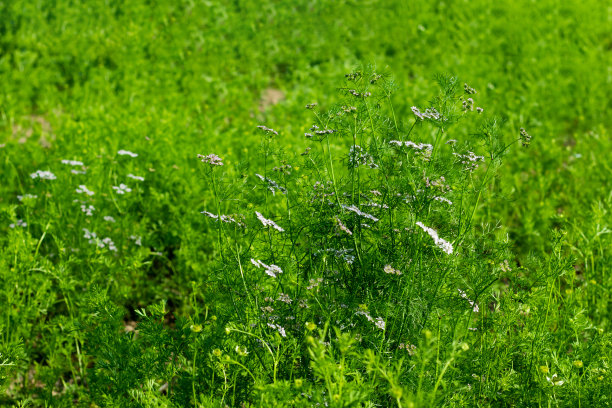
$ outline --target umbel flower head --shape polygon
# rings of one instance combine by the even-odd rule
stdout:
[[[264,226],[265,227],[272,227],[278,231],[280,232],[284,232],[284,229],[276,224],[275,222],[269,219],[267,219],[260,213],[256,211],[256,215],[259,220]]]
[[[394,268],[389,264],[385,265],[384,269],[383,269],[385,273],[390,274],[394,274],[399,275],[403,274],[399,270]]]
[[[254,260],[256,259],[251,258],[251,263],[258,268],[264,268],[266,274],[274,278],[276,278],[278,274],[279,274],[283,273],[282,269],[278,266],[273,264],[268,265],[259,260]]]
[[[145,180],[144,177],[140,176],[134,175],[130,173],[130,174],[127,175],[127,177],[132,179],[140,181],[144,181]]]
[[[260,125],[256,127],[262,130],[262,131],[271,135],[275,135],[278,136],[278,132],[277,131],[273,129],[263,125]]]
[[[83,193],[89,196],[93,196],[95,193],[87,188],[85,185],[79,185],[79,186],[76,190],[77,193],[81,194]]]
[[[222,166],[223,164],[222,159],[218,156],[215,154],[210,154],[205,156],[201,154],[196,155],[203,163],[207,163],[211,165]]]
[[[50,180],[54,180],[57,178],[56,177],[53,173],[49,171],[45,171],[37,170],[36,172],[31,174],[30,177],[33,179],[39,178],[40,179]]]
[[[437,231],[433,230],[433,229],[426,226],[420,222],[415,223],[433,239],[435,244],[446,253],[450,255],[453,253],[453,248],[451,243],[439,237]]]
[[[133,190],[126,185],[122,183],[118,186],[112,186],[112,189],[116,191],[117,194],[121,194],[122,195],[126,193],[128,193],[132,191]]]
[[[520,128],[520,139],[523,147],[528,147],[530,143],[531,139],[531,137],[524,128]]]
[[[73,166],[82,166],[84,165],[83,162],[74,160],[61,160],[61,164],[62,163],[66,165]]]
[[[138,154],[130,151],[124,150],[122,149],[117,152],[118,155],[126,156],[126,155],[131,157],[133,158],[138,156]]]

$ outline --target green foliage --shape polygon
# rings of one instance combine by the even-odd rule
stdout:
[[[611,405],[610,262],[612,198],[610,180],[610,42],[609,9],[600,1],[415,1],[305,1],[214,2],[0,2],[0,403],[9,405],[44,406],[258,407],[605,406]]]

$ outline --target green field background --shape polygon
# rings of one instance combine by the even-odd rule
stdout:
[[[58,360],[74,360],[73,351],[57,333],[69,317],[78,314],[79,296],[103,281],[111,299],[135,319],[131,311],[167,299],[173,314],[190,313],[187,297],[193,281],[205,279],[217,258],[214,231],[199,212],[214,205],[196,153],[221,155],[229,174],[251,173],[262,163],[256,126],[266,125],[279,131],[278,141],[288,154],[299,154],[306,146],[304,134],[313,122],[305,104],[316,102],[324,109],[340,101],[338,89],[347,73],[368,65],[392,78],[397,88],[392,98],[398,120],[404,125],[413,122],[412,106],[426,106],[439,73],[454,75],[478,91],[478,101],[485,110],[500,117],[502,133],[516,138],[522,126],[534,137],[528,149],[514,150],[489,190],[487,204],[476,211],[476,225],[500,222],[506,229],[518,265],[552,253],[556,229],[566,234],[562,255],[571,260],[576,276],[558,288],[560,304],[573,304],[591,324],[610,332],[612,181],[612,3],[600,0],[398,1],[237,0],[233,1],[13,1],[0,1],[0,250],[2,254],[0,277],[0,334],[4,355],[21,349],[19,369],[6,372],[6,404],[31,396],[34,406],[61,401],[55,394],[36,391],[41,385],[16,386],[14,380],[35,372],[41,384],[53,385],[69,368]],[[112,262],[100,256],[58,255],[58,249],[71,247],[81,232],[67,207],[73,196],[59,184],[42,191],[29,176],[37,170],[58,169],[61,159],[79,159],[90,165],[86,186],[101,192],[122,171],[144,175],[147,181],[136,200],[114,204],[121,217],[116,228],[136,230],[147,241],[140,253]],[[28,209],[16,197],[30,192],[46,199],[43,205]],[[114,158],[120,148],[139,153],[138,161]],[[20,217],[27,220],[29,227],[18,233],[8,226]],[[55,278],[35,271],[46,266],[57,268]],[[13,263],[17,253],[24,254],[19,266]]]
[[[610,126],[612,45],[610,6],[600,1],[455,1],[437,2],[389,1],[193,2],[124,3],[102,2],[4,2],[1,23],[2,127],[6,141],[21,137],[15,129],[39,128],[32,115],[44,117],[54,131],[53,154],[84,148],[91,154],[127,142],[134,148],[165,152],[162,167],[193,159],[193,151],[216,151],[234,161],[248,160],[254,126],[263,123],[282,129],[287,148],[299,149],[308,116],[302,107],[311,100],[330,105],[334,101],[339,78],[360,64],[371,64],[394,77],[400,88],[393,98],[400,118],[408,121],[409,107],[425,101],[436,73],[452,73],[480,91],[483,105],[507,119],[507,129],[526,127],[535,135],[534,148],[518,159],[506,181],[512,182],[519,205],[513,204],[504,218],[520,236],[519,244],[542,249],[542,239],[559,207],[575,216],[582,216],[567,201],[578,200],[585,192],[559,190],[571,189],[577,173],[597,173],[591,165],[605,166],[607,132]],[[33,168],[49,154],[29,143],[19,148],[34,156]],[[578,151],[586,164],[575,172],[563,165]],[[199,189],[194,179],[184,184],[183,203]],[[275,91],[277,105],[264,102],[269,90]],[[600,188],[601,179],[587,184],[588,194]],[[181,179],[189,179],[189,169],[181,168]]]

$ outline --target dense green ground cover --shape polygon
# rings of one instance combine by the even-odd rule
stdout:
[[[35,406],[190,406],[609,406],[612,393],[610,328],[612,172],[612,8],[603,1],[293,1],[129,2],[0,2],[0,403]],[[224,165],[203,163],[198,155],[218,154]],[[439,112],[423,120],[413,113],[412,106]],[[464,156],[469,151],[484,158],[475,169]],[[468,97],[484,112],[462,109]],[[529,146],[519,132],[522,127],[533,137]],[[215,222],[224,213],[237,222]],[[256,128],[261,124],[275,129],[278,134]],[[478,93],[466,95],[464,81]],[[392,141],[415,142],[402,148]]]

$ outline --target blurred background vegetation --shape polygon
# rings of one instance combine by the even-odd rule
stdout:
[[[510,226],[521,251],[545,250],[548,232],[562,216],[582,225],[586,208],[608,198],[610,108],[612,104],[612,8],[605,2],[593,0],[581,1],[289,1],[243,1],[101,2],[45,1],[0,3],[0,63],[1,88],[0,125],[3,140],[9,144],[30,135],[18,152],[36,165],[52,153],[80,149],[91,154],[113,150],[119,145],[164,153],[158,166],[178,175],[172,187],[181,211],[197,207],[198,185],[185,161],[194,161],[194,151],[214,151],[234,162],[249,160],[256,142],[252,128],[261,123],[280,129],[287,148],[299,150],[309,118],[303,107],[306,102],[334,103],[339,78],[360,64],[369,63],[392,75],[399,87],[393,99],[400,120],[411,120],[410,106],[422,104],[436,73],[451,73],[478,90],[481,104],[506,120],[505,130],[515,134],[523,126],[535,137],[531,148],[517,157],[503,180],[503,198],[488,214]]]

